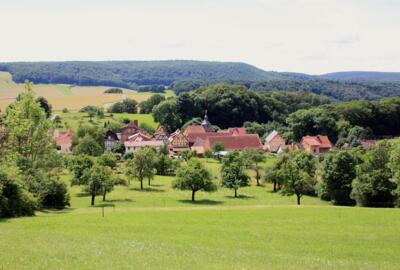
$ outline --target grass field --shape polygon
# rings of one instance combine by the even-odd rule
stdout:
[[[145,123],[153,128],[157,128],[158,124],[154,120],[151,114],[140,114],[116,113],[111,116],[109,113],[106,113],[104,118],[100,118],[94,117],[90,123],[89,118],[87,113],[77,112],[69,112],[65,113],[59,112],[53,112],[61,117],[62,126],[63,127],[59,129],[65,129],[69,128],[75,131],[78,129],[79,125],[85,124],[98,126],[103,127],[105,122],[118,122],[123,119],[138,120],[138,123]]]
[[[197,203],[190,203],[190,192],[173,190],[169,187],[173,178],[156,176],[150,188],[140,192],[138,181],[131,182],[131,187],[117,187],[103,204],[97,197],[97,207],[89,207],[90,199],[78,186],[71,189],[71,208],[63,211],[39,212],[36,217],[0,220],[0,269],[400,269],[400,211],[396,209],[379,209],[334,207],[313,197],[303,197],[301,208],[295,205],[295,199],[271,192],[269,183],[263,187],[250,186],[239,190],[240,198],[232,198],[232,191],[223,189],[213,193],[197,192]],[[216,177],[220,165],[214,159],[206,163]],[[275,158],[269,157],[266,164],[271,165]],[[62,179],[69,181],[70,175],[65,173]]]
[[[34,86],[34,91],[38,96],[42,96],[49,100],[53,107],[53,110],[61,110],[66,107],[70,110],[78,110],[87,105],[104,106],[106,107],[115,102],[128,98],[134,99],[138,102],[140,102],[148,99],[153,93],[144,92],[142,93],[127,89],[123,89],[123,94],[104,94],[104,91],[111,87],[103,86],[77,86],[54,84],[38,84]],[[4,72],[0,72],[0,109],[2,110],[11,103],[15,101],[15,99],[20,92],[23,91],[23,84],[17,84],[12,79],[11,74]],[[167,91],[165,95],[170,96],[174,95],[172,91]]]

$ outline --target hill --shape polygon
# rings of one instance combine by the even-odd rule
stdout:
[[[400,96],[400,73],[378,72],[339,72],[315,76],[299,73],[266,71],[245,63],[231,62],[221,62],[178,60],[168,60],[164,61],[109,61],[89,62],[81,61],[59,62],[28,62],[0,63],[0,71],[11,72],[13,81],[20,83],[29,80],[37,84],[54,84],[88,86],[99,86],[118,87],[128,89],[140,89],[152,86],[162,87],[167,86],[172,88],[176,94],[189,91],[218,82],[225,82],[243,85],[252,90],[263,91],[303,91],[328,96],[334,101],[361,99],[378,99],[384,97]]]
[[[351,71],[349,72],[338,72],[330,73],[319,76],[321,78],[333,80],[348,81],[364,81],[387,82],[400,82],[400,72],[377,72],[355,71]]]
[[[268,72],[244,63],[224,62],[190,61],[186,60],[173,60],[169,61],[113,61],[91,62],[28,62],[6,63],[0,64],[0,71],[7,71],[11,73],[14,81],[21,82],[28,80],[38,83],[74,84],[83,85],[103,85],[129,88],[133,88],[137,85],[149,85],[154,84],[171,85],[174,81],[185,80],[220,81],[239,80],[265,80],[303,78],[304,75],[292,73],[288,73]]]

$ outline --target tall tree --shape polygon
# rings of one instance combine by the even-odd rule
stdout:
[[[198,159],[193,158],[182,164],[182,166],[178,169],[177,174],[177,179],[172,183],[172,187],[176,189],[185,190],[191,190],[192,194],[191,198],[192,202],[195,202],[195,193],[200,190],[209,192],[214,191],[217,189],[216,185],[212,182],[212,178],[211,174]]]
[[[258,186],[260,186],[261,175],[261,171],[262,169],[260,165],[260,163],[264,162],[266,160],[265,153],[261,151],[252,149],[245,149],[242,153],[242,155],[247,166],[249,168],[255,172],[255,177],[257,185]]]
[[[400,140],[397,140],[394,144],[393,146],[390,154],[389,167],[392,173],[392,178],[395,183],[396,183],[397,187],[394,193],[396,197],[396,204],[399,208],[400,204]]]
[[[148,147],[137,150],[134,154],[133,159],[127,162],[127,168],[126,172],[129,178],[136,178],[140,183],[140,188],[143,189],[143,180],[147,177],[149,181],[150,186],[150,179],[152,179],[154,175],[155,163],[154,158],[155,160],[154,150]]]
[[[105,193],[110,190],[110,185],[112,185],[112,181],[111,176],[112,178],[111,170],[109,167],[98,165],[100,164],[95,164],[93,167],[88,170],[85,171],[84,176],[85,181],[87,186],[87,188],[91,196],[91,205],[94,206],[95,204],[95,198],[97,194],[102,193],[103,195],[103,200],[105,200]]]
[[[394,190],[396,189],[396,183],[392,179],[392,173],[389,167],[390,149],[391,151],[390,143],[386,141],[382,141],[373,148],[368,151],[367,152],[364,157],[364,162],[357,168],[357,175],[352,184],[353,189],[352,190],[351,197],[356,200],[357,204],[361,206],[374,207],[392,207],[395,202]]]
[[[281,173],[285,180],[283,186],[282,193],[289,196],[295,194],[297,198],[297,205],[301,205],[301,197],[308,192],[313,189],[313,185],[314,183],[312,178],[305,170],[301,170],[296,162],[292,159],[288,159],[283,165],[281,169]]]
[[[32,88],[32,84],[27,82],[25,85],[25,91],[21,93],[18,100],[7,108],[5,114],[4,121],[7,131],[7,141],[8,149],[13,150],[8,154],[26,159],[35,167],[38,161],[47,155],[53,148],[51,136],[51,122],[48,120],[44,111],[40,106],[34,95]]]
[[[245,162],[239,152],[231,152],[225,156],[222,160],[221,173],[221,186],[234,190],[234,196],[236,199],[237,195],[237,190],[241,187],[248,186],[250,178],[246,173],[245,169],[246,169]]]
[[[356,167],[360,161],[349,151],[340,151],[338,152],[334,152],[329,154],[325,157],[321,167],[321,176],[323,184],[324,190],[326,194],[334,204],[341,205],[354,205],[355,202],[350,197],[352,186],[351,187],[352,182],[356,177]]]

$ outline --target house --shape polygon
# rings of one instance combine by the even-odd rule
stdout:
[[[283,137],[278,131],[274,130],[267,136],[265,140],[264,147],[263,147],[265,151],[273,153],[278,153],[278,151],[283,150],[285,149],[286,143]]]
[[[139,132],[133,135],[129,136],[127,140],[125,141],[133,142],[150,141],[152,140],[151,137],[145,134],[141,131],[139,131]]]
[[[245,135],[239,135],[231,136],[233,135],[217,136],[207,136],[204,140],[199,138],[192,147],[192,150],[195,151],[199,155],[204,155],[205,151],[211,149],[215,144],[220,143],[224,145],[224,151],[240,151],[245,149],[249,149],[262,150],[262,145],[258,134],[247,134]]]
[[[107,130],[105,134],[105,139],[104,137],[105,144],[105,148],[107,151],[111,151],[114,147],[115,145],[119,143],[119,139],[117,135],[117,134],[110,130]]]
[[[174,132],[174,133],[170,135],[169,139],[170,147],[170,151],[174,153],[177,153],[182,151],[186,151],[190,150],[189,141],[185,135],[179,130],[178,130]]]
[[[159,148],[163,146],[164,144],[164,142],[162,141],[148,140],[145,140],[141,141],[126,141],[124,142],[126,153],[132,153],[141,148],[146,147],[152,147]]]
[[[136,120],[132,120],[134,121],[131,121],[126,125],[121,128],[120,136],[120,140],[121,142],[125,142],[131,136],[139,132],[140,130],[138,126],[138,121]]]
[[[169,142],[168,137],[169,139],[169,135],[165,127],[161,126],[155,131],[154,138],[157,141],[162,141],[166,144],[170,143]]]
[[[301,145],[304,150],[314,154],[319,154],[328,152],[333,149],[333,144],[332,144],[327,136],[323,136],[317,135],[319,136],[304,136],[301,141]]]
[[[68,131],[62,132],[58,130],[54,130],[53,135],[53,139],[55,142],[60,153],[67,154],[71,154],[72,152],[72,141],[73,131],[69,129]]]

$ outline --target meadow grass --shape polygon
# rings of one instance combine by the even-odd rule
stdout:
[[[62,127],[59,129],[64,129],[64,130],[69,128],[76,131],[80,125],[85,125],[83,124],[92,125],[103,127],[105,122],[119,122],[123,119],[138,120],[139,125],[141,123],[145,123],[153,128],[157,128],[158,124],[154,120],[152,114],[136,114],[120,113],[116,113],[112,114],[106,113],[104,118],[93,117],[92,122],[89,121],[88,113],[78,112],[68,112],[66,113],[58,112],[53,113],[59,115],[61,118]]]
[[[96,207],[90,207],[90,197],[78,186],[70,187],[71,207],[61,211],[43,211],[32,217],[0,220],[0,269],[298,269],[399,269],[400,265],[400,213],[398,209],[380,209],[335,207],[314,197],[305,196],[300,207],[295,206],[295,198],[273,193],[270,183],[258,188],[252,178],[252,186],[239,189],[240,198],[233,198],[231,190],[221,188],[215,193],[197,192],[195,203],[190,202],[190,192],[171,189],[172,176],[156,176],[149,188],[146,182],[144,191],[139,189],[139,181],[132,180],[130,187],[118,186],[107,197],[103,203],[100,196],[96,198]],[[201,161],[210,169],[217,183],[220,164],[213,159]],[[70,173],[64,172],[61,177],[68,183],[72,177]],[[269,156],[265,165],[272,165],[276,157]]]

